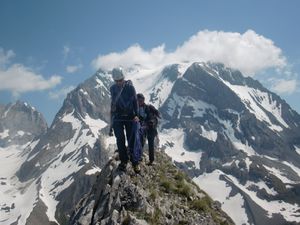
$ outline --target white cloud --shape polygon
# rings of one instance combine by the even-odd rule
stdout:
[[[278,79],[273,81],[273,84],[271,89],[280,94],[293,94],[297,89],[298,83],[296,79],[288,80],[280,79]]]
[[[286,64],[286,59],[283,55],[281,49],[275,46],[272,40],[259,35],[252,30],[249,30],[242,34],[238,33],[218,31],[210,31],[207,30],[199,32],[181,45],[173,52],[166,52],[164,44],[147,51],[137,44],[134,45],[122,52],[116,52],[105,55],[100,55],[92,61],[92,66],[97,69],[100,67],[106,69],[111,69],[116,66],[129,67],[138,64],[148,68],[159,67],[169,64],[187,61],[191,62],[200,61],[212,61],[224,63],[227,66],[238,69],[247,76],[252,76],[259,71],[270,68],[283,68]]]
[[[82,64],[78,64],[80,65],[69,65],[66,67],[66,71],[69,73],[74,73],[81,69],[83,67]]]
[[[72,91],[72,90],[76,88],[73,86],[68,86],[56,91],[53,91],[49,92],[49,97],[52,99],[62,99],[66,97],[68,93]]]
[[[38,74],[31,70],[31,69],[20,64],[14,64],[9,67],[0,69],[0,90],[7,90],[12,92],[14,96],[18,96],[20,94],[25,92],[43,90],[49,89],[55,86],[60,83],[62,78],[56,75],[51,76],[48,80],[44,78],[41,74]]]
[[[5,66],[8,62],[9,64],[10,59],[14,57],[15,55],[15,54],[12,50],[8,50],[6,53],[0,46],[0,67]]]
[[[135,44],[127,49],[126,51],[119,53],[111,53],[107,55],[102,56],[98,56],[94,61],[93,59],[92,65],[96,68],[102,67],[103,68],[107,69],[111,69],[116,66],[130,67],[136,64],[139,64],[145,67],[151,68],[163,65],[166,58],[168,54],[164,51],[164,45],[159,46],[150,50],[149,52],[144,50],[137,44]]]

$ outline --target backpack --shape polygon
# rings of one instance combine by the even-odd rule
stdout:
[[[129,113],[133,107],[132,101],[125,101],[122,97],[122,93],[127,91],[125,90],[127,89],[131,86],[133,86],[131,80],[127,80],[122,88],[116,95],[114,102],[111,103],[111,110],[113,113],[117,111],[117,107],[120,112],[120,110],[124,113]],[[114,88],[111,90],[116,91],[116,89]],[[118,108],[117,106],[118,103]]]
[[[160,113],[153,105],[149,104],[150,105],[146,105],[145,111],[147,115],[145,122],[146,122],[149,128],[156,128],[158,124],[158,118],[162,118],[160,117]]]

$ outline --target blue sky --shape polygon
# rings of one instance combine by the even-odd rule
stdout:
[[[259,80],[264,85],[284,98],[296,111],[300,112],[299,90],[300,56],[300,31],[299,27],[300,15],[298,11],[300,7],[300,1],[295,0],[283,1],[272,0],[259,1],[254,0],[202,1],[198,0],[182,1],[177,0],[152,1],[130,0],[126,1],[64,0],[41,1],[37,0],[19,1],[15,0],[1,0],[0,8],[0,105],[20,99],[29,103],[43,113],[49,125],[62,104],[67,92],[95,73],[97,67],[101,66],[109,68],[115,64],[123,63],[127,65],[138,62],[150,66],[155,66],[187,58],[203,60],[210,59],[217,60],[241,70],[247,75]]]

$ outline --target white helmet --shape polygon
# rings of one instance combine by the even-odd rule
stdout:
[[[120,80],[124,79],[124,76],[123,71],[121,67],[116,67],[118,68],[114,68],[112,71],[112,78],[115,80]]]

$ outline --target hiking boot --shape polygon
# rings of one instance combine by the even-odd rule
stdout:
[[[126,172],[127,163],[121,162],[118,167],[118,170],[125,172]]]
[[[137,165],[139,164],[135,165],[134,164],[133,169],[135,173],[140,173],[141,169],[139,165]]]
[[[146,164],[149,166],[151,166],[155,165],[155,162],[154,161],[150,161]]]

